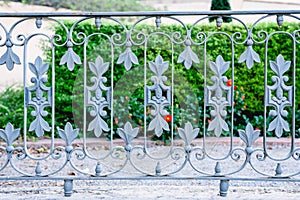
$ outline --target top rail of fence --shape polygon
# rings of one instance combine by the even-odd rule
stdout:
[[[291,14],[300,14],[300,10],[252,10],[248,11],[172,11],[168,12],[164,11],[142,12],[33,12],[0,12],[0,17],[76,17],[87,16],[94,17],[98,16],[109,17],[118,17],[127,16],[131,17],[138,16],[169,16],[204,15],[239,15],[268,14],[272,15],[273,14],[280,14],[284,15]]]

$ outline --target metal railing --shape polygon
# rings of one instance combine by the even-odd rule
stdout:
[[[299,30],[288,32],[280,29],[270,32],[262,29],[256,30],[257,25],[263,20],[275,20],[279,27],[284,27],[283,19],[299,20],[300,11],[226,11],[222,12],[149,12],[95,13],[0,13],[1,49],[0,64],[10,70],[13,77],[16,69],[20,69],[23,79],[24,105],[19,105],[24,111],[23,127],[17,127],[13,120],[0,130],[0,137],[2,141],[0,148],[0,180],[65,180],[65,196],[71,196],[73,180],[91,179],[95,180],[112,179],[187,179],[220,180],[220,194],[226,197],[229,180],[264,181],[299,181],[299,143],[296,137],[296,115],[297,49],[299,45]],[[238,67],[246,66],[250,72],[259,62],[264,69],[264,74],[256,74],[262,78],[261,85],[263,89],[262,110],[262,129],[258,130],[250,123],[245,123],[244,129],[236,128],[236,122],[235,81],[239,78]],[[75,122],[65,122],[64,127],[58,127],[56,117],[62,112],[57,109],[57,98],[65,92],[56,90],[56,85],[68,79],[56,79],[58,68],[68,69],[68,73],[77,73],[75,82],[83,89],[73,93],[72,97],[81,96],[82,100],[79,106],[72,108],[83,110]],[[275,58],[268,58],[272,39],[282,35],[291,41],[290,57],[278,53]],[[47,151],[32,151],[29,135],[36,135],[37,143],[41,139],[49,142]],[[198,89],[187,81],[186,77],[178,72],[186,73],[193,69],[202,79]],[[132,115],[136,110],[127,105],[131,97],[138,89],[142,97],[134,99],[141,109],[140,118]],[[227,24],[234,27],[238,24],[242,29],[230,33],[223,29],[223,17],[230,17],[235,24]],[[268,146],[270,139],[281,144],[283,139],[288,150],[272,151]],[[121,28],[110,34],[101,32],[104,24],[110,22]],[[247,24],[238,18],[243,15],[260,15],[253,24]],[[215,31],[205,29],[208,18],[216,18]],[[166,31],[165,22],[169,24],[173,22],[178,24],[176,30],[170,32]],[[192,16],[198,18],[194,23],[187,25],[181,17]],[[93,31],[88,34],[79,25],[86,22],[90,23]],[[168,139],[167,144],[153,142],[153,138],[160,139],[167,135]],[[116,74],[121,66],[124,70],[123,77],[116,79]],[[64,35],[55,33],[51,27],[60,27]],[[256,44],[265,50],[263,55],[257,54]],[[221,54],[208,55],[210,47]],[[237,46],[244,49],[240,55],[235,55]],[[5,24],[10,17],[17,20],[11,24]],[[57,58],[56,54],[60,52],[65,47],[62,58]],[[47,51],[47,55],[38,47],[41,43]],[[88,50],[90,43],[95,44],[92,52]],[[262,167],[261,162],[269,165]],[[81,73],[75,70],[81,68]],[[229,51],[222,51],[225,47]],[[278,138],[274,139],[269,134]]]

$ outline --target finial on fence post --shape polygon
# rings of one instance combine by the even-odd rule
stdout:
[[[70,197],[72,195],[73,185],[73,179],[65,179],[64,182],[64,193],[65,197]]]

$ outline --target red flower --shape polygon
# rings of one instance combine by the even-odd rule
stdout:
[[[260,130],[260,128],[255,128],[255,130]]]
[[[226,83],[227,86],[231,87],[232,85],[232,79],[229,79]],[[234,86],[234,90],[237,90],[237,86]]]
[[[227,86],[232,86],[232,79],[229,79],[226,83]]]
[[[169,114],[168,114],[164,116],[165,121],[169,123],[170,122],[172,121],[172,116]]]

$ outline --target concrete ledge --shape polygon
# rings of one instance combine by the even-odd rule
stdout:
[[[112,142],[104,138],[86,138],[86,145],[88,148],[99,147],[104,149],[108,149],[111,143],[115,146],[125,146],[124,140],[120,139],[116,139],[112,141]],[[276,138],[270,137],[272,138],[267,138],[266,143],[267,146],[281,146],[286,147],[291,146],[291,138]],[[211,145],[230,146],[230,137],[222,137],[218,138],[214,137],[206,137],[205,140],[207,145]],[[51,139],[42,139],[35,142],[31,141],[27,141],[27,147],[35,149],[44,148],[51,148]],[[154,141],[148,138],[146,141],[148,147],[156,146],[168,146],[171,144],[166,144],[166,145],[162,142],[158,140],[159,141]],[[244,147],[245,143],[238,137],[233,137],[232,141],[234,146],[240,146]],[[192,146],[203,146],[203,138],[199,138],[192,141]],[[144,145],[144,138],[137,138],[132,141],[132,145]],[[65,146],[65,142],[61,139],[54,139],[54,146]],[[263,147],[263,139],[261,136],[252,146],[259,147]],[[82,147],[83,145],[83,139],[77,139],[73,142],[73,146]],[[174,140],[174,146],[185,146],[184,140]],[[295,146],[300,148],[300,140],[298,137],[295,141]],[[23,146],[23,142],[16,142],[15,145],[18,146]],[[0,144],[2,146],[6,146],[6,143],[2,142]]]

